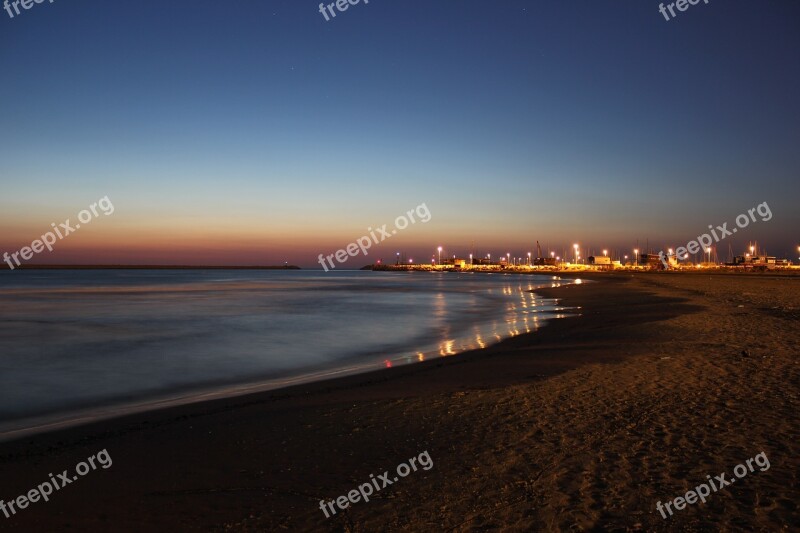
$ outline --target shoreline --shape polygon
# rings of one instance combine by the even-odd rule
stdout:
[[[388,356],[381,363],[352,356],[320,366],[313,366],[296,373],[291,370],[285,372],[286,375],[254,377],[252,381],[210,382],[197,386],[190,386],[149,395],[132,394],[124,400],[115,400],[106,405],[80,406],[54,413],[35,414],[0,423],[0,443],[33,437],[55,431],[62,431],[139,414],[219,400],[224,400],[262,393],[272,393],[279,394],[284,390],[332,381],[342,378],[374,373],[378,376],[388,369],[384,365],[390,360],[393,368],[429,363],[431,359],[438,360],[445,356],[430,356],[428,361],[403,362],[404,356]],[[555,309],[541,320],[544,325],[562,318],[556,315],[564,313],[570,315],[571,309],[559,310],[555,297],[538,297],[545,301],[549,300]],[[497,344],[517,335],[506,334],[502,340],[490,342],[485,348],[470,349],[450,354],[445,357],[461,356],[472,352],[479,354]],[[541,283],[561,283],[561,277],[538,273],[542,278]],[[543,326],[536,329],[520,335],[536,334]],[[528,291],[536,293],[539,289]],[[574,276],[566,276],[571,280]],[[414,352],[408,348],[406,352]]]
[[[652,530],[679,527],[710,527],[707,520],[764,527],[789,523],[798,510],[792,507],[791,475],[797,468],[797,395],[773,398],[763,391],[775,390],[774,379],[796,387],[799,375],[789,348],[799,336],[783,315],[793,313],[793,304],[776,311],[758,302],[790,297],[785,281],[760,278],[737,282],[755,287],[720,304],[719,287],[731,281],[717,277],[603,275],[605,282],[535,290],[583,311],[581,315],[551,321],[533,334],[516,336],[480,351],[308,385],[144,413],[0,444],[5,499],[34,487],[49,472],[59,471],[104,448],[115,461],[109,470],[94,472],[46,504],[37,504],[3,524],[12,530],[96,529],[139,530],[148,529],[307,530],[466,530],[472,527],[553,528],[613,526]],[[655,500],[681,494],[683,485],[733,467],[764,448],[774,466],[726,494],[715,494],[706,506],[687,509],[666,522],[654,513]],[[348,493],[354,481],[389,468],[428,449],[435,467],[414,474],[381,496],[327,520],[318,509],[318,500]],[[766,328],[780,328],[782,344],[772,349],[749,339]],[[753,512],[750,487],[757,487],[767,511]],[[757,306],[759,322],[752,322],[739,305]],[[755,353],[747,359],[737,355],[743,344]],[[721,374],[731,390],[714,385]]]

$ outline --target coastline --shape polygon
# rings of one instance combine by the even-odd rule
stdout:
[[[705,523],[695,505],[667,523],[652,513],[650,497],[679,495],[678,487],[730,467],[766,447],[774,468],[747,481],[773,502],[766,511],[742,514],[755,490],[742,486],[709,501],[703,512],[728,512],[732,520],[787,520],[798,512],[774,494],[773,485],[783,486],[786,500],[798,492],[788,477],[797,469],[797,396],[781,396],[779,405],[753,384],[756,369],[761,380],[788,379],[787,387],[797,386],[797,367],[786,347],[798,339],[796,331],[780,329],[780,350],[772,350],[773,368],[765,369],[753,355],[743,359],[727,336],[743,330],[738,315],[710,317],[709,298],[702,284],[772,284],[779,287],[770,297],[797,299],[797,288],[762,278],[601,274],[603,282],[535,290],[541,296],[560,298],[566,306],[583,308],[581,315],[550,321],[538,331],[505,340],[486,349],[411,365],[272,391],[148,412],[0,444],[5,499],[26,492],[49,473],[67,468],[104,447],[115,461],[113,468],[88,476],[48,503],[35,505],[2,524],[12,530],[60,529],[67,523],[79,529],[100,529],[113,525],[119,530],[158,528],[256,530],[294,529],[351,530],[457,530],[504,525],[510,528],[614,525],[650,529]],[[318,500],[346,493],[356,480],[388,468],[427,449],[434,461],[433,470],[412,475],[391,491],[327,520],[317,507]],[[723,426],[710,430],[705,446],[687,450],[680,465],[667,464],[673,439],[683,442],[713,418],[690,410],[703,390],[724,409],[732,401],[737,421],[748,415],[753,422],[739,438]],[[762,337],[764,325],[786,326],[783,308],[762,310],[747,339]],[[722,364],[733,390],[728,397],[708,386],[709,375]],[[708,333],[697,341],[683,340],[693,327]],[[763,343],[749,342],[750,350],[762,350],[778,341],[772,337]],[[586,469],[603,469],[601,476],[580,482]],[[723,312],[740,308],[735,291]],[[667,421],[650,420],[659,409],[667,413]],[[761,421],[749,411],[770,407]],[[723,412],[719,424],[731,419],[731,412]],[[711,447],[708,442],[720,440],[727,446]],[[643,446],[653,440],[665,448]],[[676,404],[672,392],[688,405]]]
[[[393,350],[365,360],[363,353],[351,352],[349,356],[322,364],[253,376],[248,380],[208,380],[196,385],[187,385],[153,393],[133,393],[103,402],[73,406],[61,402],[61,411],[36,413],[11,419],[5,419],[0,422],[0,442],[7,442],[40,434],[147,412],[220,399],[224,400],[246,395],[286,389],[292,387],[333,380],[341,377],[374,372],[380,373],[384,368],[418,364],[417,358],[439,359],[444,353],[443,340],[429,345],[410,339],[405,343],[398,343]],[[470,348],[482,343],[492,346],[502,339],[521,334],[509,325],[508,331],[496,330],[490,335],[480,329],[484,328],[493,315],[485,315],[483,322],[462,322],[463,331],[451,332],[456,346],[447,346],[447,357],[473,351],[481,353],[482,349]],[[570,312],[554,305],[554,300],[538,297],[540,304],[553,303],[553,310],[538,311],[538,325],[531,321],[530,329],[526,318],[524,327],[533,333],[546,323]],[[534,285],[562,283],[558,277],[538,274]],[[477,335],[483,339],[465,346],[462,338],[467,331],[472,331],[474,325],[476,333],[468,333],[468,338]],[[140,290],[138,286],[113,288],[115,292],[123,294]],[[81,287],[60,289],[55,291],[90,291],[94,289]],[[165,286],[164,291],[175,291],[175,285]],[[206,285],[196,290],[209,290]],[[21,291],[33,289],[15,289]]]

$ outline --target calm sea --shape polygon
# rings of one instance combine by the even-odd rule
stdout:
[[[548,276],[454,273],[422,273],[211,270],[97,270],[23,271],[0,271],[0,437],[15,435],[15,430],[61,421],[66,424],[78,417],[102,417],[170,402],[180,402],[263,389],[456,354],[537,329],[544,319],[560,316],[565,310],[527,291],[534,288],[573,282]]]

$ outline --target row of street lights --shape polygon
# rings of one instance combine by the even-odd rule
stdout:
[[[577,264],[581,258],[579,251],[580,245],[576,243],[573,245],[575,262]],[[635,265],[639,265],[639,259],[640,249],[633,249],[635,261]],[[441,254],[443,250],[442,246],[437,247],[438,257],[437,263],[441,265]],[[705,251],[708,255],[708,262],[711,263],[711,257],[712,247],[706,247]],[[528,266],[532,265],[532,252],[527,252],[528,262]],[[505,255],[507,264],[511,264],[511,255],[510,252]],[[555,255],[555,252],[550,252],[551,258],[561,261],[561,257]],[[749,257],[754,255],[755,247],[750,245],[750,254],[745,254]],[[602,252],[604,257],[608,257],[608,250],[603,248]],[[668,255],[671,256],[675,253],[672,248],[668,248]],[[470,265],[473,265],[473,253],[469,254]],[[688,253],[681,258],[677,258],[678,260],[683,259],[688,259],[689,255]],[[400,252],[397,252],[397,258],[398,265],[400,260]],[[489,253],[486,257],[491,263],[491,254]],[[628,255],[624,255],[625,262],[628,258]],[[800,246],[798,246],[798,253],[800,253]],[[409,263],[413,263],[413,260],[409,260]],[[516,258],[521,261],[522,258]]]
[[[576,264],[581,257],[578,251],[580,246],[578,244],[574,244]],[[437,252],[438,264],[441,264],[441,254],[443,250],[443,246],[437,246]],[[527,252],[528,261],[528,265],[532,265],[532,252]],[[509,251],[505,256],[507,264],[511,264],[511,255]],[[551,258],[561,261],[561,257],[555,255],[555,252],[550,252]],[[469,253],[470,265],[473,265],[473,254]],[[491,262],[491,255],[489,252],[486,257]],[[608,250],[604,249],[603,252],[604,256],[607,256]],[[515,258],[521,261],[522,258]],[[638,250],[635,251],[638,255]],[[400,255],[398,251],[398,257]],[[626,260],[627,256],[625,256]]]

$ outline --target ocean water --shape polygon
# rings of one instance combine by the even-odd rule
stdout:
[[[546,320],[566,313],[553,301],[534,296],[530,289],[574,282],[549,276],[456,273],[265,271],[233,270],[75,270],[31,271],[0,271],[0,437],[43,425],[111,415],[155,405],[279,387],[285,385],[441,357],[492,344],[504,338],[535,330]]]

